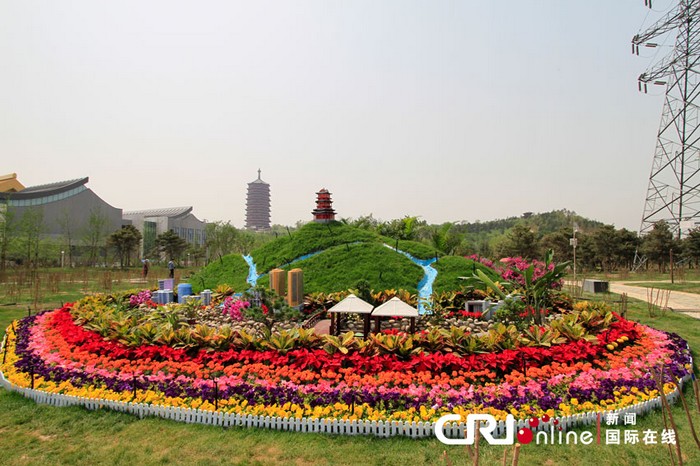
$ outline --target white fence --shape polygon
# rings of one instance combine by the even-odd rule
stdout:
[[[91,410],[106,409],[133,414],[141,417],[152,416],[182,422],[227,427],[253,427],[289,431],[346,435],[372,435],[383,437],[404,436],[414,438],[430,437],[434,435],[433,422],[346,420],[310,418],[288,418],[235,414],[214,411],[89,398],[52,393],[17,386],[8,381],[0,370],[0,384],[7,390],[17,392],[38,403],[59,407],[72,406],[82,406]],[[635,404],[619,410],[583,413],[557,418],[563,431],[576,427],[592,425],[598,422],[598,414],[604,420],[607,413],[617,413],[620,419],[627,413],[645,414],[662,406],[661,395],[651,400]],[[458,423],[446,423],[442,429],[447,438],[463,438],[466,427],[464,422]],[[678,382],[679,388],[666,396],[670,404],[676,401],[683,386],[692,377],[689,373]],[[494,437],[503,437],[506,431],[505,422],[498,421]],[[516,430],[529,425],[527,420],[516,420]],[[533,431],[547,430],[548,425],[541,423]],[[4,350],[6,339],[5,335],[0,351]]]
[[[433,437],[433,422],[423,422],[345,420],[308,418],[286,418],[235,414],[213,411],[88,398],[45,392],[38,390],[16,386],[5,379],[4,374],[0,373],[0,384],[8,390],[17,392],[39,403],[58,407],[71,406],[82,406],[91,410],[106,409],[133,414],[140,417],[153,416],[181,422],[227,427],[254,427],[290,431],[347,435],[373,435],[381,437],[404,436],[414,438]],[[564,431],[574,427],[596,424],[598,417],[597,411],[558,418],[561,426]],[[617,413],[620,419],[627,413],[645,414],[652,410],[660,408],[662,404],[661,397],[657,397],[651,400],[611,412]],[[466,423],[447,423],[443,429],[446,436],[450,438],[462,438],[466,427]],[[499,421],[494,435],[498,437],[505,435],[505,422]],[[679,395],[678,390],[666,396],[670,402],[676,401]],[[527,420],[517,420],[516,429],[528,426]],[[549,428],[541,423],[535,431]],[[600,412],[603,421],[610,411]],[[686,376],[680,383],[681,387],[691,376]]]

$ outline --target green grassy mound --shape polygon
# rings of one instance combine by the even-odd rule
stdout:
[[[241,255],[232,254],[213,261],[211,263],[189,278],[189,282],[193,285],[193,290],[197,293],[204,289],[213,289],[220,285],[224,284],[229,286],[238,292],[247,290],[249,286],[246,281],[249,271],[248,265]]]
[[[494,280],[500,280],[499,275],[489,268],[472,260],[459,256],[446,256],[440,258],[437,262],[433,263],[433,267],[439,272],[433,286],[433,292],[439,292],[457,290],[466,285],[466,281],[458,277],[470,277],[479,269]]]
[[[283,265],[303,255],[327,249],[334,246],[360,242],[379,242],[379,237],[374,233],[349,226],[339,222],[333,222],[328,224],[309,223],[305,225],[290,236],[281,237],[255,250],[251,254],[255,261],[258,273],[267,273],[272,269]]]
[[[406,257],[390,250],[384,244],[396,247],[396,241],[379,235],[338,222],[327,224],[308,223],[288,236],[283,236],[251,252],[259,274],[265,274],[274,268],[289,269],[288,263],[302,256],[319,251],[323,252],[306,260],[294,263],[291,267],[298,267],[304,270],[306,292],[321,291],[327,292],[343,290],[353,286],[361,279],[367,279],[375,290],[402,288],[414,291],[422,277],[422,271]],[[240,255],[229,255],[208,265],[189,279],[196,293],[206,288],[212,289],[221,284],[226,284],[238,291],[247,289],[248,266]],[[398,241],[398,248],[422,260],[436,257],[436,250],[429,246],[413,241]],[[268,277],[262,277],[257,283],[268,286]],[[347,254],[352,250],[352,258]]]
[[[304,273],[304,293],[319,292],[332,292],[346,290],[355,286],[360,279],[368,280],[373,290],[395,289],[405,289],[416,294],[418,284],[424,275],[422,269],[404,256],[395,252],[379,243],[357,243],[333,247],[315,256],[282,268],[287,271],[293,268],[301,268]],[[263,286],[269,286],[269,279],[266,275],[257,282]]]

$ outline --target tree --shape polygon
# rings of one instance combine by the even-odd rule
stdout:
[[[502,257],[514,257],[519,256],[528,259],[535,259],[538,255],[538,245],[536,236],[529,226],[524,223],[519,223],[508,230],[498,246],[498,251]]]
[[[640,244],[640,240],[636,232],[622,228],[615,233],[618,239],[618,248],[617,252],[619,265],[627,269],[631,269],[633,265],[636,252]]]
[[[452,223],[447,222],[440,226],[429,226],[430,236],[430,241],[432,246],[439,251],[446,254],[452,254],[455,250],[462,242],[462,238],[455,230]]]
[[[348,222],[349,224],[358,228],[371,231],[375,231],[379,223],[376,219],[373,218],[372,214],[365,216],[361,216],[354,220],[349,220]]]
[[[9,202],[0,202],[0,271],[4,271],[6,267],[7,258],[10,242],[14,234],[16,227],[14,223],[14,211],[10,207]]]
[[[157,249],[161,254],[165,254],[166,258],[178,260],[187,247],[187,242],[174,233],[172,229],[157,236],[155,242]]]
[[[120,263],[120,267],[124,268],[125,266],[129,267],[131,264],[131,256],[137,249],[142,239],[142,234],[132,225],[126,225],[112,233],[107,240],[107,244],[115,249],[116,255],[119,256]]]
[[[674,245],[673,235],[668,225],[665,221],[662,220],[655,223],[652,230],[642,239],[642,250],[649,260],[657,264],[660,272],[664,272],[666,264],[669,259],[669,254]]]
[[[693,263],[697,267],[700,260],[700,227],[697,227],[690,230],[684,239],[682,240],[683,252],[684,257]]]
[[[99,206],[92,209],[89,214],[88,221],[82,233],[82,242],[88,249],[89,256],[88,261],[88,265],[94,266],[96,264],[100,249],[103,245],[105,237],[107,233],[106,229],[108,220],[106,216],[102,213]]]
[[[424,221],[419,221],[417,217],[413,216],[406,216],[401,219],[397,219],[378,225],[378,231],[381,235],[400,240],[411,240],[415,239],[417,227],[423,226],[427,223]]]
[[[240,234],[240,232],[228,222],[225,223],[220,221],[218,222],[208,223],[206,226],[206,240],[205,244],[209,257],[216,256],[221,260],[223,256],[234,252],[237,246],[237,239]]]
[[[41,235],[44,229],[43,216],[43,210],[39,207],[27,209],[22,215],[19,226],[22,249],[25,253],[24,257],[26,265],[34,268],[38,268],[39,248]]]
[[[596,258],[595,262],[601,266],[603,272],[607,272],[615,268],[619,249],[618,236],[615,229],[612,225],[605,225],[594,230],[591,236],[592,238],[594,253]]]
[[[73,243],[75,232],[74,221],[70,213],[67,209],[63,209],[60,216],[57,220],[57,222],[63,234],[65,241],[65,249],[68,253],[68,264],[73,264]]]
[[[572,237],[572,230],[568,228],[564,229],[563,228],[553,232],[549,233],[543,236],[539,244],[541,249],[546,250],[554,250],[554,256],[560,261],[569,261],[573,260],[573,248],[569,241]]]

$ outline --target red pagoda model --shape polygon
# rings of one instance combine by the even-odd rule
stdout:
[[[324,188],[317,192],[316,209],[311,212],[314,216],[314,222],[321,223],[328,223],[335,220],[335,212],[332,207],[331,193],[326,189]]]

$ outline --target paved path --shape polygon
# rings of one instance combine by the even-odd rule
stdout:
[[[683,313],[696,318],[700,319],[700,294],[691,293],[676,291],[671,291],[669,296],[668,307],[675,312]],[[630,297],[647,302],[648,298],[647,292],[648,288],[639,286],[630,285],[626,283],[618,282],[610,282],[610,291],[619,294],[625,293]],[[656,291],[653,293],[656,295]]]
[[[314,326],[315,332],[318,335],[325,335],[330,334],[330,319],[319,320]]]

